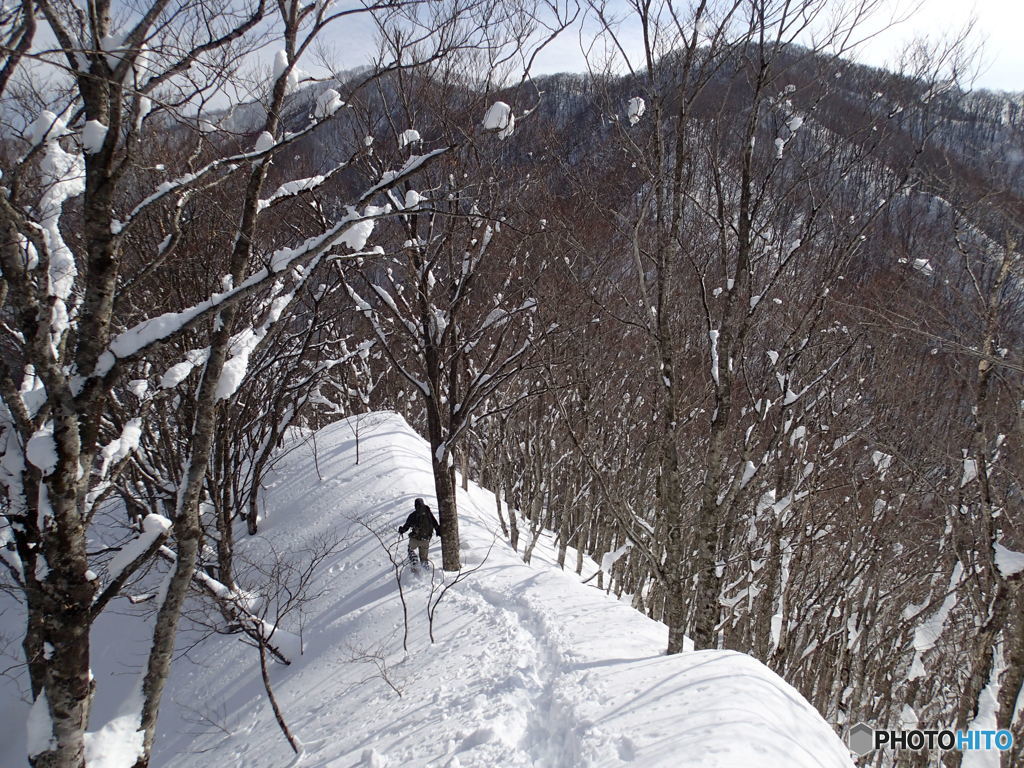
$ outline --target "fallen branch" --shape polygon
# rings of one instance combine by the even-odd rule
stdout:
[[[285,665],[290,665],[291,662],[282,651],[270,642],[264,631],[265,624],[264,620],[253,614],[240,604],[236,595],[225,586],[197,568],[191,582],[204,594],[212,598],[226,620],[236,627],[262,648],[264,647],[273,655],[276,660]],[[161,546],[158,553],[165,561],[172,563],[176,561],[176,554],[165,546]]]

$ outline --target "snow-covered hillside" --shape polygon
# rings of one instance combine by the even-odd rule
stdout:
[[[396,529],[420,495],[434,508],[428,446],[394,413],[360,417],[359,465],[352,423],[336,423],[294,449],[279,463],[259,536],[241,543],[242,557],[269,566],[279,555],[300,565],[320,546],[337,538],[337,549],[319,566],[312,591],[323,594],[304,608],[300,626],[304,653],[289,666],[276,665],[270,670],[283,714],[305,749],[295,757],[278,728],[261,685],[257,652],[231,636],[213,636],[191,649],[195,634],[185,634],[165,700],[154,763],[161,768],[245,767],[251,768],[383,766],[515,767],[635,766],[852,766],[848,752],[829,726],[793,688],[754,659],[737,653],[706,651],[664,657],[667,629],[554,565],[551,541],[541,541],[530,565],[524,564],[501,537],[490,493],[472,486],[460,499],[464,567],[480,569],[447,591],[436,610],[431,644],[426,609],[433,590],[430,574],[403,572],[404,595],[409,609],[408,651],[403,651],[402,608],[392,565],[382,543],[404,556]],[[123,679],[126,692],[146,636],[116,613],[97,628],[95,674]],[[5,739],[2,765],[20,765],[22,734]],[[3,719],[23,723],[27,708],[4,697]],[[94,719],[101,721],[117,713],[109,702],[98,702]],[[298,634],[300,617],[296,611],[285,627]],[[439,544],[435,538],[431,554],[440,562]]]

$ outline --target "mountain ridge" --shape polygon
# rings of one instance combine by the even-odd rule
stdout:
[[[169,688],[171,705],[162,713],[155,765],[173,768],[244,763],[254,767],[383,765],[450,766],[732,766],[851,766],[847,752],[826,723],[793,688],[751,657],[723,650],[663,656],[665,627],[599,590],[579,583],[597,569],[588,559],[583,576],[557,570],[550,540],[540,541],[528,566],[499,538],[485,491],[474,486],[461,495],[466,568],[478,569],[447,592],[434,615],[435,645],[429,642],[425,603],[432,585],[426,577],[403,573],[405,596],[410,608],[409,653],[402,652],[402,612],[391,562],[371,528],[386,542],[419,488],[429,487],[429,450],[398,415],[383,413],[338,422],[297,444],[274,473],[261,534],[238,548],[265,563],[267,541],[298,554],[347,521],[342,547],[324,561],[316,590],[331,587],[309,609],[303,628],[284,621],[285,629],[302,634],[306,653],[290,665],[272,667],[273,684],[285,717],[305,751],[292,758],[260,689],[256,652],[231,637],[209,637],[195,647],[196,624],[178,641],[189,657],[178,659]],[[360,465],[354,465],[356,419],[360,435]],[[404,558],[404,544],[388,542],[392,551]]]

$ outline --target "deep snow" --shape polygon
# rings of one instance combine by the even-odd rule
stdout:
[[[204,768],[215,766],[342,768],[357,766],[516,767],[556,768],[581,766],[834,767],[854,765],[840,739],[798,692],[753,658],[732,652],[703,651],[664,657],[667,629],[555,565],[552,539],[543,537],[527,566],[501,537],[491,494],[474,486],[459,495],[464,568],[481,567],[447,592],[435,611],[433,645],[429,639],[426,606],[443,573],[402,572],[409,611],[408,653],[402,650],[402,611],[392,565],[381,541],[402,557],[406,549],[395,531],[420,495],[435,509],[428,446],[396,414],[373,414],[335,424],[292,446],[275,471],[259,536],[240,542],[241,557],[267,567],[280,557],[302,565],[319,544],[337,540],[337,550],[320,565],[310,591],[321,596],[282,622],[282,627],[301,636],[305,652],[289,666],[275,665],[271,670],[281,709],[304,748],[296,758],[278,729],[260,683],[257,652],[232,636],[201,637],[195,628],[182,634],[180,651],[164,701],[154,763],[157,768]],[[145,609],[120,599],[94,632],[95,673],[102,693],[94,712],[94,730],[118,713],[117,697],[128,696],[147,641],[136,615]],[[10,679],[0,679],[0,765],[22,765],[27,704],[12,700]],[[10,636],[17,628],[10,610],[0,617],[0,627]],[[359,426],[359,465],[355,464],[355,426]],[[433,541],[432,556],[440,563],[440,543]],[[583,577],[597,569],[588,559]]]

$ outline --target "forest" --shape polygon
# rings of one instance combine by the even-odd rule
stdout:
[[[139,693],[137,768],[148,766],[178,630],[197,601],[212,619],[282,658],[237,592],[236,544],[260,530],[264,484],[287,437],[384,409],[398,412],[429,441],[445,572],[461,571],[456,485],[471,479],[491,491],[505,538],[528,563],[542,530],[555,531],[564,569],[581,571],[583,552],[606,565],[593,584],[668,626],[668,655],[693,646],[747,652],[794,685],[840,734],[851,725],[1009,729],[1015,738],[1001,765],[1024,762],[1024,452],[1024,172],[1024,95],[971,90],[972,45],[967,35],[907,48],[892,71],[856,63],[879,0],[584,0],[387,0],[383,2],[147,0],[5,0],[0,11],[0,305],[0,589],[21,604],[25,620],[0,634],[0,650],[23,668],[39,738],[24,760],[42,768],[83,768],[92,695],[90,628],[114,599],[155,574],[151,647]],[[536,75],[533,59],[582,21],[589,30],[586,73]],[[345,70],[332,63],[329,42],[352,28],[373,38],[366,64]],[[900,752],[897,765],[927,766],[926,752]]]

